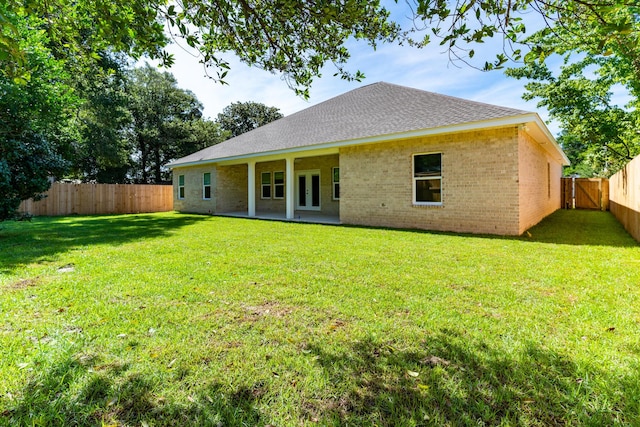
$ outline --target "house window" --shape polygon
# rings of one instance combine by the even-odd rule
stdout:
[[[211,174],[209,173],[204,173],[203,176],[203,199],[207,200],[211,198]]]
[[[413,176],[414,198],[413,203],[417,205],[442,205],[442,177],[441,173],[442,157],[441,153],[434,153],[432,154],[417,154],[413,156],[413,168],[414,172]]]
[[[274,199],[283,199],[284,197],[285,186],[284,177],[284,172],[274,172],[273,176],[274,182],[273,186],[274,188]]]
[[[335,167],[333,168],[332,169],[332,178],[333,196],[333,200],[339,200],[340,198],[340,180],[339,167]]]
[[[179,175],[178,180],[178,199],[184,199],[185,195],[185,183],[184,185],[185,180],[184,175]]]
[[[271,197],[271,172],[262,172],[261,177],[261,199],[270,199]]]

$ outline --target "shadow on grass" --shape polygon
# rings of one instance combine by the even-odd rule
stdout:
[[[146,214],[135,215],[84,217],[37,217],[31,223],[19,222],[10,222],[0,223],[0,273],[9,273],[18,266],[37,261],[51,261],[54,255],[87,245],[102,244],[116,245],[140,239],[164,236],[173,230],[181,228],[205,219],[205,216],[180,215],[166,216],[157,216]]]
[[[128,366],[117,365],[107,367],[96,365],[95,360],[82,360],[72,357],[61,361],[46,372],[39,375],[23,390],[17,405],[0,405],[0,425],[53,425],[68,426],[132,425],[181,426],[192,425],[207,426],[264,425],[259,414],[254,407],[254,392],[244,387],[230,393],[225,393],[220,384],[214,382],[202,387],[183,404],[172,402],[170,398],[153,393],[158,380],[127,372]]]
[[[326,389],[320,394],[311,395],[300,390],[301,407],[285,425],[419,426],[424,425],[533,425],[548,426],[571,425],[636,425],[640,420],[640,372],[637,366],[631,366],[628,373],[608,371],[595,362],[589,367],[580,367],[562,355],[533,343],[510,355],[481,341],[471,340],[455,331],[440,331],[426,338],[412,350],[397,349],[389,342],[370,340],[352,343],[341,352],[330,352],[322,345],[309,345],[307,357],[314,357],[326,376]],[[271,424],[270,415],[259,410],[277,404],[278,389],[257,392],[245,386],[230,391],[215,381],[195,387],[188,401],[177,403],[169,396],[157,395],[161,380],[127,372],[129,366],[100,366],[97,360],[72,357],[60,361],[39,375],[18,394],[16,400],[0,407],[0,425],[134,425],[263,426]],[[275,407],[273,413],[281,413],[282,409]]]
[[[588,425],[599,426],[620,423],[634,426],[639,420],[640,373],[636,370],[632,376],[622,376],[596,368],[586,371],[561,355],[532,343],[515,357],[510,357],[483,342],[469,344],[468,339],[451,331],[444,331],[423,341],[420,350],[402,351],[378,342],[366,341],[355,344],[348,353],[327,353],[321,348],[311,348],[328,375],[330,384],[355,384],[341,396],[309,401],[306,407],[312,417],[321,414],[335,425],[376,425],[380,426],[413,425]]]

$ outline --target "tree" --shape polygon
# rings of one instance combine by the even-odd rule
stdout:
[[[223,141],[231,137],[230,133],[222,128],[219,123],[208,119],[201,119],[183,122],[183,130],[185,137],[175,154],[175,158],[183,157],[205,148]]]
[[[100,53],[108,51],[122,53],[135,58],[145,55],[155,58],[162,58],[168,65],[173,61],[162,49],[168,41],[164,31],[162,7],[166,4],[166,0],[115,0],[111,1],[79,0],[71,2],[64,0],[7,0],[3,3],[6,8],[0,11],[0,23],[4,24],[10,15],[23,19],[42,17],[37,24],[32,26],[32,30],[44,32],[47,38],[47,45],[55,59],[65,59],[67,67],[71,67],[76,71],[81,71],[99,58]],[[20,43],[20,37],[12,25],[0,25],[0,57],[8,60],[13,66],[2,67],[1,71],[6,77],[21,80],[28,80],[33,70],[25,60],[29,47]]]
[[[487,70],[503,67],[510,59],[542,62],[553,53],[562,54],[571,51],[589,52],[596,55],[613,54],[624,56],[640,71],[638,39],[638,6],[636,1],[612,0],[480,0],[452,3],[442,0],[412,0],[416,29],[408,34],[409,42],[421,47],[429,42],[432,35],[441,40],[440,44],[447,47],[452,60],[471,61],[475,53],[473,46],[496,36],[503,37],[503,52],[498,53],[494,62],[484,62],[483,68]],[[417,40],[410,37],[420,30],[429,30],[422,40]],[[534,30],[526,28],[525,16],[534,22]],[[566,37],[573,34],[579,37]]]
[[[74,76],[73,81],[74,89],[83,100],[76,114],[76,119],[79,129],[79,137],[75,144],[75,152],[73,156],[73,176],[84,181],[96,181],[102,183],[124,183],[129,181],[133,148],[129,135],[132,118],[129,108],[129,97],[127,92],[128,74],[126,58],[114,54],[102,53],[100,61],[90,66],[90,72]]]
[[[583,174],[606,176],[613,174],[636,155],[640,153],[640,139],[636,130],[640,125],[640,116],[636,108],[623,108],[611,102],[613,87],[620,84],[619,73],[609,71],[615,58],[587,56],[581,60],[565,64],[556,76],[543,64],[530,64],[525,67],[507,70],[507,74],[513,77],[532,80],[525,86],[527,90],[523,97],[528,100],[539,98],[538,106],[546,107],[552,117],[560,122],[564,131],[560,140],[576,169],[570,169],[566,173],[573,173],[579,170]]]
[[[640,103],[640,9],[636,1],[612,0],[521,0],[497,1],[481,0],[457,3],[453,7],[449,2],[436,0],[416,0],[414,4],[418,21],[429,27],[431,36],[435,35],[448,50],[452,60],[472,64],[474,56],[473,46],[497,35],[503,38],[503,49],[493,62],[486,62],[480,67],[486,70],[501,68],[510,60],[524,60],[524,67],[507,70],[507,75],[531,80],[524,98],[528,100],[536,98],[540,100],[538,105],[548,108],[552,117],[560,121],[564,130],[561,139],[569,151],[575,154],[576,167],[583,172],[606,175],[613,173],[640,150],[637,130],[639,122],[637,110]],[[626,89],[631,99],[627,105],[616,105],[612,100],[613,87]],[[559,73],[552,73],[547,65],[548,59],[563,58],[564,65]],[[532,21],[532,13],[541,18],[533,31],[525,26],[524,15],[529,14],[528,22]],[[413,44],[422,45],[430,40],[427,35],[422,41],[411,40]],[[575,151],[580,146],[584,151]]]
[[[527,92],[523,97],[528,100],[539,99],[538,105],[548,108],[551,116],[560,122],[564,130],[561,139],[564,148],[575,155],[571,160],[582,173],[609,176],[640,152],[640,137],[636,130],[640,124],[638,108],[640,104],[640,30],[639,9],[612,2],[603,2],[589,6],[594,15],[592,25],[581,25],[579,20],[566,20],[563,24],[541,30],[528,38],[526,42],[533,46],[533,51],[546,59],[551,52],[561,56],[563,63],[559,72],[554,72],[538,57],[521,67],[507,70],[507,76],[531,80],[526,86]],[[619,106],[612,98],[613,91],[626,90],[629,103]]]
[[[130,103],[129,107],[133,119],[130,131],[132,143],[135,148],[133,177],[136,182],[149,183],[161,183],[168,179],[169,173],[163,166],[173,159],[189,154],[194,147],[202,147],[220,142],[225,135],[217,125],[202,123],[202,106],[193,93],[177,87],[177,82],[171,74],[158,72],[147,63],[144,67],[132,70],[129,86]]]
[[[71,88],[66,83],[68,78],[61,62],[52,58],[48,49],[46,36],[41,33],[30,31],[28,26],[39,24],[35,17],[25,20],[19,19],[0,6],[3,18],[9,23],[20,39],[19,48],[29,48],[24,58],[25,65],[39,72],[32,74],[28,81],[16,81],[4,73],[0,73],[0,195],[0,221],[11,217],[17,209],[21,201],[30,198],[38,199],[41,193],[49,189],[51,177],[61,176],[67,165],[63,155],[71,150],[70,145],[75,129],[71,120],[71,114],[76,101]],[[1,69],[11,68],[3,58],[0,62]]]
[[[248,102],[239,102],[233,103],[225,107],[222,112],[218,114],[216,122],[220,124],[221,128],[229,132],[232,138],[283,117],[278,108],[274,107],[269,107],[261,103],[253,102]]]
[[[392,40],[399,32],[398,26],[388,20],[389,14],[377,1],[347,0],[339,2],[302,2],[295,0],[278,0],[274,2],[249,2],[245,0],[210,1],[198,0],[171,2],[164,0],[114,0],[107,2],[88,0],[67,1],[7,0],[7,7],[10,12],[23,16],[33,15],[46,17],[41,26],[48,34],[57,57],[73,58],[74,63],[83,64],[91,60],[96,53],[108,50],[125,53],[135,58],[145,55],[161,59],[169,66],[174,59],[162,50],[168,41],[164,31],[165,25],[175,38],[201,51],[204,65],[216,68],[214,80],[224,81],[229,65],[220,55],[224,52],[234,52],[243,62],[269,71],[281,73],[298,93],[308,96],[308,87],[326,62],[336,64],[336,74],[346,79],[360,79],[361,73],[350,73],[343,68],[350,54],[344,44],[350,39],[365,40],[373,46],[380,40]],[[26,50],[18,46],[18,39],[9,27],[2,25],[0,29],[0,56],[11,57],[16,65],[13,70],[4,69],[8,74],[19,77],[21,72],[29,72],[20,61]],[[5,16],[0,13],[0,22]]]

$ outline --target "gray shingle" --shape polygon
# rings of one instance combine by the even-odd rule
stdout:
[[[269,152],[384,135],[482,121],[526,114],[526,111],[476,102],[383,82],[379,82],[361,87],[318,104],[216,145],[209,147],[173,162],[169,166],[176,166],[180,164]]]

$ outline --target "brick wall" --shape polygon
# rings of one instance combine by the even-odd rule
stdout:
[[[512,235],[519,234],[518,163],[518,132],[516,127],[424,137],[390,143],[345,147],[340,150],[341,182],[342,199],[340,209],[341,223],[464,232]],[[442,152],[442,206],[413,206],[413,154]]]
[[[177,168],[173,169],[174,207],[177,211],[196,213],[215,213],[243,211],[247,211],[247,165],[222,166],[211,165]],[[203,173],[211,173],[211,200],[203,200]],[[179,175],[185,175],[185,199],[177,199]]]
[[[285,160],[277,160],[279,161],[261,162],[256,163],[256,170],[255,174],[256,180],[255,184],[256,204],[256,212],[276,212],[278,213],[286,211],[285,199],[275,199],[275,188],[271,185],[271,198],[265,199],[261,199],[261,178],[262,172],[270,172],[272,184],[274,179],[274,172],[283,172],[285,176],[285,186],[287,181]]]
[[[241,165],[223,166],[217,166],[217,180],[215,189],[216,199],[216,213],[237,212],[246,212],[248,209],[248,180],[248,164],[239,164]],[[258,197],[260,193],[256,193]]]
[[[177,168],[173,169],[173,181],[174,209],[182,212],[205,213],[214,213],[216,210],[216,196],[215,192],[216,174],[216,169],[214,165]],[[203,173],[211,173],[211,200],[203,200]],[[184,199],[178,199],[178,184],[180,175],[184,175],[185,179],[185,195]]]
[[[562,165],[555,160],[534,140],[522,130],[518,133],[519,157],[519,182],[520,186],[519,201],[519,213],[520,217],[519,234],[536,224],[542,219],[560,208],[561,202],[561,187]]]

